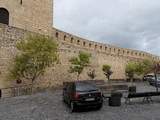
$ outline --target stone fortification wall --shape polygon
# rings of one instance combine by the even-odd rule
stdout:
[[[85,51],[92,54],[91,62],[91,66],[85,69],[80,78],[84,80],[89,79],[86,73],[90,69],[95,69],[96,71],[96,79],[105,79],[105,77],[101,69],[103,64],[108,64],[112,66],[113,75],[110,77],[113,79],[125,79],[125,66],[128,61],[137,61],[142,60],[148,58],[155,60],[159,60],[159,57],[145,52],[134,50],[121,48],[112,46],[107,44],[103,44],[87,40],[84,39],[64,32],[53,28],[52,33],[52,35],[59,44],[59,53],[60,61],[57,65],[53,67],[48,69],[45,75],[39,79],[40,83],[39,84],[47,86],[50,85],[57,85],[62,84],[63,81],[69,81],[77,79],[75,74],[68,74],[69,66],[70,66],[69,59],[74,56],[78,55],[79,51]],[[0,24],[0,79],[0,87],[3,87],[7,85],[12,82],[10,82],[6,81],[5,77],[6,79],[7,72],[10,67],[10,63],[12,63],[12,58],[16,55],[17,51],[15,47],[16,42],[20,40],[20,39],[24,37],[31,32],[20,29],[14,27],[10,27],[6,25]]]

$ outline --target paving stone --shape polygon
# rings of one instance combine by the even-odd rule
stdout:
[[[53,92],[49,91],[42,93],[34,94],[36,95],[17,97],[16,98],[4,99],[0,100],[0,120],[160,120],[160,114],[159,116],[160,110],[160,97],[154,97],[154,103],[148,103],[150,104],[144,103],[142,101],[142,99],[133,100],[131,105],[125,105],[123,102],[121,107],[109,107],[106,99],[103,108],[99,111],[93,111],[81,112],[71,113],[70,114],[69,109],[62,101],[62,92],[61,90],[57,90]],[[146,84],[137,84],[138,91],[153,91],[156,89],[152,87],[151,87]]]

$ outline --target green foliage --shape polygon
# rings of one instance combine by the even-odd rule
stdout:
[[[140,73],[141,74],[145,75],[146,74],[152,71],[154,64],[151,60],[147,59],[143,60],[140,64],[139,62],[140,65],[139,65],[141,68],[142,69]]]
[[[93,80],[96,76],[96,74],[94,69],[92,70],[91,70],[86,74]]]
[[[144,75],[152,71],[153,69],[154,64],[153,63],[151,60],[147,59],[144,60],[140,62],[135,63],[135,68],[136,66],[135,71],[138,76],[139,75]]]
[[[45,36],[35,35],[37,36],[32,35],[31,37],[31,35],[29,36],[17,44],[17,49],[19,50],[19,54],[15,57],[13,66],[11,70],[10,71],[10,78],[13,79],[17,80],[18,79],[27,79],[32,81],[32,82],[38,77],[44,73],[47,67],[49,67],[55,63],[58,59],[57,50],[57,44],[52,40],[54,39]]]
[[[129,62],[126,66],[126,67],[125,71],[127,76],[131,79],[133,79],[134,75],[135,75],[138,68],[137,69],[137,64],[134,62]]]
[[[83,69],[89,65],[90,61],[90,59],[91,55],[87,53],[83,52],[80,52],[78,56],[79,57],[74,57],[70,59],[70,61],[72,65],[70,68],[70,72],[72,73],[76,72],[78,75],[77,74],[77,79],[79,79],[79,75],[82,73]]]
[[[134,77],[134,75],[144,75],[152,71],[153,67],[153,62],[148,59],[146,59],[140,62],[129,62],[126,66],[126,67],[125,71],[127,76],[131,79],[135,78]]]
[[[106,64],[107,65],[103,65],[102,69],[105,75],[108,79],[109,80],[111,75],[112,75],[113,72],[111,70],[111,66]]]

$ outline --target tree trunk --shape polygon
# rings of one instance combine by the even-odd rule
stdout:
[[[108,82],[110,85],[110,76],[107,76]]]
[[[156,86],[156,91],[158,92],[159,91],[158,88],[158,84],[157,75],[155,71],[154,76],[155,74]]]
[[[34,87],[33,83],[34,85],[34,80],[32,78],[31,89],[31,94],[33,94],[33,85]]]
[[[77,74],[77,81],[79,81],[80,74]]]
[[[110,80],[110,76],[107,76],[108,80],[109,82]]]
[[[33,81],[31,84],[31,94],[33,94]]]
[[[33,93],[33,89],[35,79],[36,81],[36,77],[38,77],[38,76],[35,72],[35,74],[32,79],[31,92],[32,95]]]
[[[131,86],[134,86],[133,81],[133,77],[130,78],[131,82]]]

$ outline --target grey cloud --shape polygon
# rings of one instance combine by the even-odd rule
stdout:
[[[121,47],[136,49],[145,51],[150,52],[154,54],[160,55],[160,46],[159,48],[160,40],[160,13],[159,15],[160,7],[160,1],[156,0],[150,1],[152,0],[55,0],[54,7],[55,7],[54,12],[54,26],[60,29],[83,37],[88,39],[93,40],[100,42],[111,44]]]

